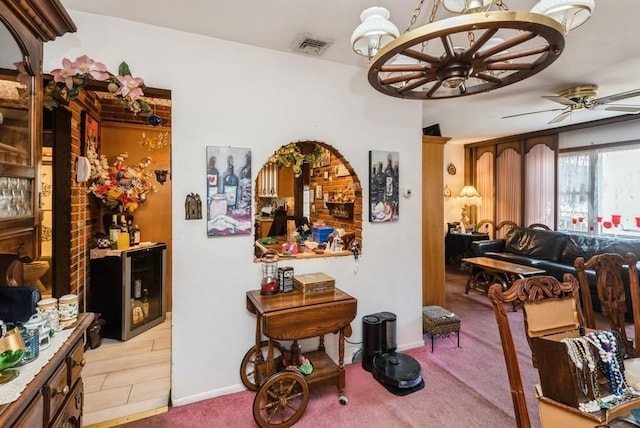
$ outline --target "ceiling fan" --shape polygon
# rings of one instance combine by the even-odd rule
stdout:
[[[565,107],[531,112],[504,116],[503,119],[531,114],[554,111],[561,111],[558,115],[551,120],[549,124],[559,123],[569,117],[575,111],[584,109],[593,110],[603,105],[604,110],[631,113],[640,113],[640,105],[613,104],[617,101],[638,96],[640,96],[640,89],[633,90],[595,99],[598,87],[596,85],[581,85],[562,90],[556,96],[544,96],[542,97],[566,106]]]

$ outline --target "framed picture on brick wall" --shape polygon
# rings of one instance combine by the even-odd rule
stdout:
[[[100,129],[99,122],[88,113],[86,111],[82,111],[81,116],[81,155],[86,156],[88,147],[92,145],[95,147],[95,151],[99,154],[101,153],[100,140]]]

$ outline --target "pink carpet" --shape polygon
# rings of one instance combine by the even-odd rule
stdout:
[[[426,384],[424,389],[405,396],[396,396],[388,391],[357,363],[346,366],[346,394],[350,403],[345,406],[339,404],[336,386],[311,390],[308,406],[301,419],[295,426],[303,428],[366,427],[441,427],[466,428],[470,427],[495,428],[515,426],[512,403],[498,331],[489,300],[484,295],[474,294],[465,295],[463,286],[465,277],[458,274],[447,274],[447,307],[462,319],[461,347],[457,349],[455,337],[435,340],[435,351],[431,354],[430,341],[425,335],[426,346],[405,351],[421,363]],[[256,393],[247,391],[170,409],[167,413],[127,424],[126,427],[176,427],[256,427],[252,414],[252,404]],[[509,315],[514,335],[520,342],[517,346],[521,351],[520,364],[529,405],[529,413],[534,427],[540,426],[532,385],[538,382],[537,372],[531,365],[530,355],[524,336],[521,311]]]

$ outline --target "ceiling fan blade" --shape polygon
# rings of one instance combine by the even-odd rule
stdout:
[[[523,113],[505,116],[501,117],[502,119],[515,117],[533,114],[548,112],[564,110],[563,108],[558,108],[554,109],[551,109],[538,111]]]
[[[558,123],[564,120],[568,117],[569,117],[572,111],[570,110],[568,110],[561,113],[549,122],[547,123],[551,124]]]
[[[608,104],[604,109],[604,110],[611,111],[616,111],[632,113],[640,113],[640,106],[624,105],[614,105]]]
[[[569,106],[576,105],[577,103],[567,98],[558,96],[543,96],[541,97],[564,105]]]
[[[594,101],[600,104],[606,104],[620,100],[635,97],[640,96],[640,89],[636,89],[634,90],[628,91],[596,99]]]

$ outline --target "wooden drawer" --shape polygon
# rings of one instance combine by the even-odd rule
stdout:
[[[45,421],[48,422],[54,417],[63,405],[66,398],[70,391],[70,387],[68,383],[69,376],[67,364],[61,364],[59,367],[51,377],[44,389]]]
[[[67,357],[68,373],[69,375],[68,380],[68,384],[70,387],[74,385],[81,376],[82,370],[85,364],[84,353],[84,341],[80,340],[74,347]]]
[[[36,398],[35,398],[12,427],[17,428],[30,428],[39,427],[43,426],[44,418],[44,400],[42,394],[38,394]]]
[[[75,386],[68,396],[69,397],[64,406],[49,426],[51,428],[82,428],[83,392],[83,384],[81,380]]]

